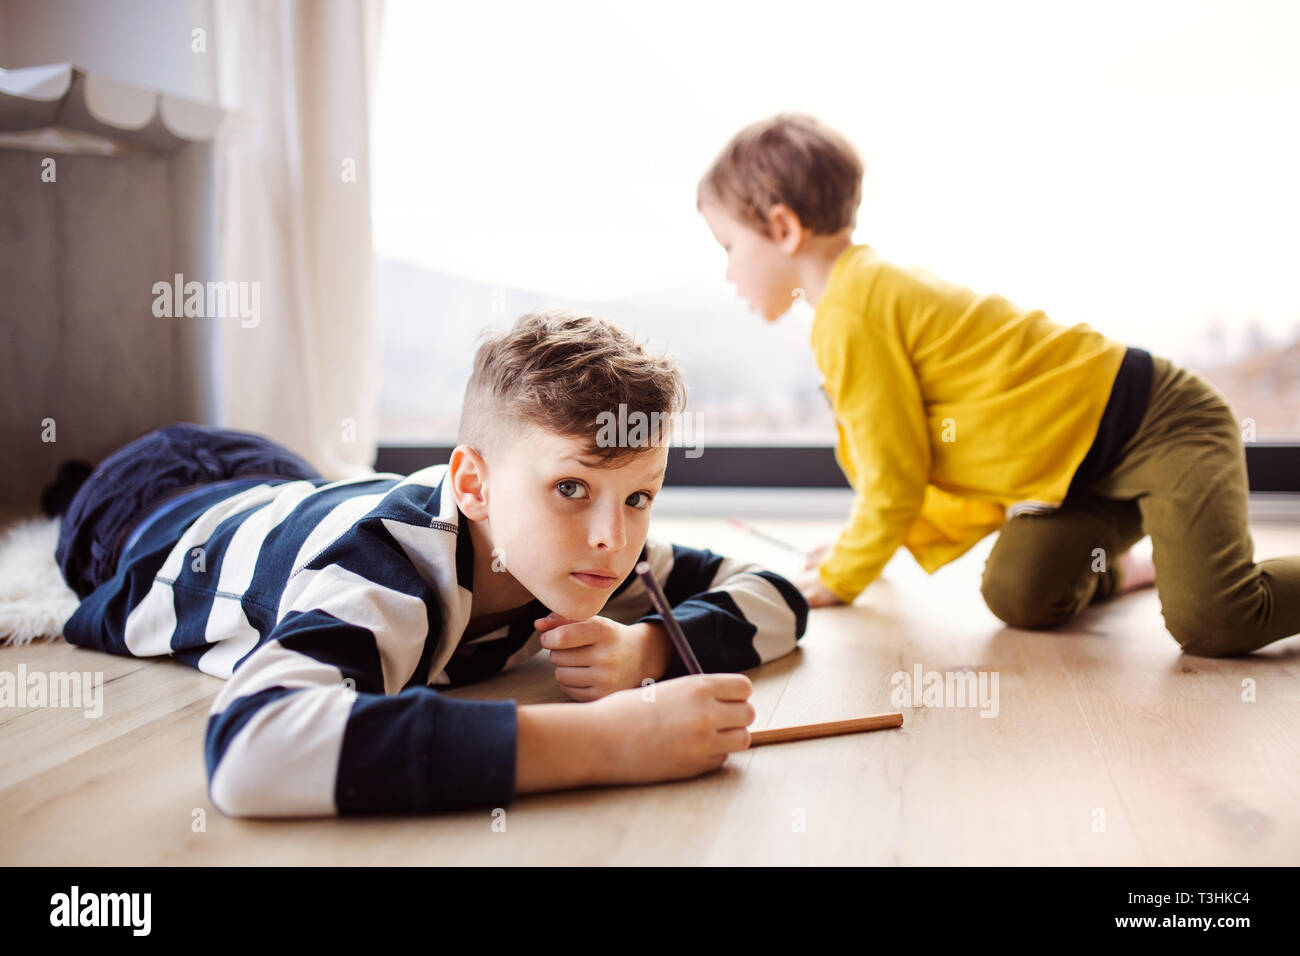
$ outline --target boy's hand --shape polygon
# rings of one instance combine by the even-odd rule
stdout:
[[[745,750],[752,744],[748,728],[757,715],[751,702],[752,684],[744,674],[707,672],[656,683],[651,694],[645,688],[625,689],[592,704],[599,737],[591,751],[596,768],[595,783],[637,783],[687,778],[722,767],[730,753]]]
[[[794,582],[812,608],[845,604],[842,600],[821,583],[818,569],[807,570],[796,578]]]
[[[615,691],[638,687],[646,677],[658,679],[671,663],[671,643],[662,627],[648,623],[625,625],[599,615],[575,623],[552,613],[535,621],[535,628],[542,633],[541,645],[549,650],[557,682],[566,695],[576,701],[592,701]]]

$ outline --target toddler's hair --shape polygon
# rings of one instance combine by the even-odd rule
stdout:
[[[649,418],[657,412],[662,418],[661,434],[686,404],[686,385],[673,358],[651,355],[630,333],[608,320],[567,311],[540,311],[522,315],[508,332],[490,328],[478,349],[462,407],[458,443],[470,445],[488,460],[517,434],[523,422],[569,437],[587,440],[587,454],[606,465],[647,450],[648,445],[600,443],[601,413],[609,413],[617,420],[624,405],[624,418],[637,410]]]
[[[855,226],[864,168],[856,149],[841,135],[810,115],[796,113],[781,113],[743,128],[724,148],[701,179],[697,191],[697,210],[707,201],[721,206],[735,219],[767,235],[770,208],[779,202],[797,213],[802,226],[816,234],[833,234]]]

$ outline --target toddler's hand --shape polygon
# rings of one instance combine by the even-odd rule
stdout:
[[[814,569],[806,571],[796,578],[794,582],[809,604],[811,608],[839,605],[845,603],[821,583],[818,570]]]

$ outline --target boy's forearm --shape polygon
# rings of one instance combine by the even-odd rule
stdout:
[[[615,782],[610,780],[606,758],[606,729],[593,703],[579,704],[546,704],[522,705],[517,707],[516,792],[520,794]],[[665,628],[659,624],[644,622],[633,626],[643,641],[645,665],[656,680],[668,670],[675,651]]]
[[[549,703],[517,706],[516,790],[519,794],[571,788],[599,783],[600,762],[604,743],[602,726],[590,704]]]
[[[673,661],[676,651],[671,638],[663,625],[650,622],[643,622],[631,626],[641,633],[644,644],[644,664],[649,676],[658,681],[666,673]]]

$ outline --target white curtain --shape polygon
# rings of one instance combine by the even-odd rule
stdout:
[[[217,323],[215,348],[217,424],[264,434],[302,456],[332,480],[371,472],[376,448],[378,349],[373,291],[369,142],[370,105],[382,10],[381,0],[216,0],[213,4],[213,52],[218,101],[231,113],[217,142],[216,165],[217,271],[222,281],[258,282],[260,305],[258,318]]]

